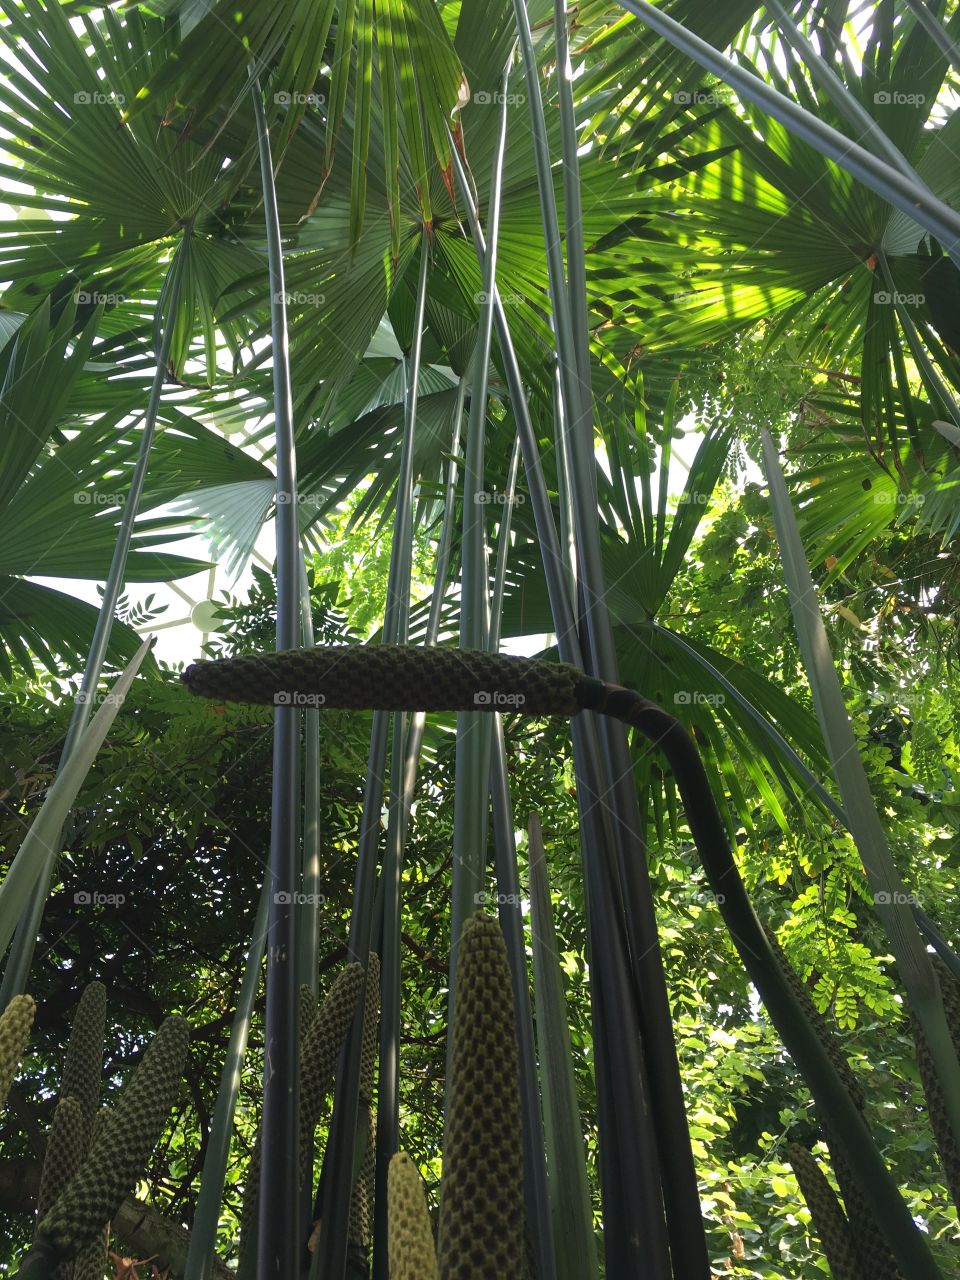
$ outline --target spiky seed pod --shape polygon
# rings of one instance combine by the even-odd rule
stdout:
[[[862,1111],[865,1104],[863,1089],[850,1067],[837,1038],[831,1031],[824,1017],[815,1006],[805,985],[788,960],[772,930],[764,926],[764,931],[785,976],[814,1029],[821,1044],[847,1088],[856,1106]]]
[[[376,1159],[376,1133],[374,1113],[367,1104],[360,1103],[366,1113],[366,1141],[363,1157],[352,1193],[349,1221],[348,1239],[363,1251],[368,1250],[372,1239],[372,1229],[374,1186]]]
[[[814,1230],[819,1238],[834,1280],[867,1280],[861,1273],[849,1226],[836,1194],[811,1153],[797,1143],[789,1143],[787,1155],[811,1215]]]
[[[38,1239],[58,1251],[64,1261],[76,1257],[80,1250],[97,1240],[102,1229],[143,1174],[175,1100],[187,1057],[190,1027],[183,1017],[166,1018],[121,1094],[118,1105],[101,1130],[77,1174],[38,1226]]]
[[[317,1001],[309,985],[304,984],[299,987],[299,1036],[301,1044],[317,1013]]]
[[[38,1218],[42,1219],[62,1193],[79,1168],[83,1160],[85,1141],[85,1124],[82,1108],[74,1097],[65,1097],[59,1101],[55,1110],[49,1131],[41,1176],[37,1205]]]
[[[362,1043],[359,1099],[362,1104],[369,1105],[372,1100],[375,1070],[379,1039],[380,992],[380,959],[375,953],[370,953],[365,984],[363,1038]]]
[[[391,1158],[388,1173],[388,1250],[390,1280],[439,1280],[439,1271],[430,1218],[421,1177],[414,1163],[406,1153],[400,1151]]]
[[[6,1009],[0,1017],[0,1108],[4,1105],[29,1039],[36,1008],[33,998],[28,995],[19,995],[12,998]]]
[[[300,1052],[300,1147],[301,1171],[305,1168],[310,1142],[317,1124],[329,1081],[356,1009],[363,980],[363,967],[354,961],[341,971],[331,985],[320,1010],[301,1039]],[[244,1188],[241,1216],[239,1280],[253,1274],[260,1179],[261,1144],[258,1136],[249,1160]]]
[[[75,1013],[63,1069],[60,1097],[73,1096],[79,1103],[84,1114],[85,1136],[89,1139],[90,1130],[97,1113],[102,1079],[106,1009],[106,989],[101,982],[92,982],[83,991]]]
[[[444,1150],[439,1243],[440,1271],[445,1280],[488,1280],[493,1277],[521,1276],[525,1265],[523,1180],[518,1055],[511,978],[503,936],[496,920],[479,913],[466,921],[460,944],[454,1012],[452,1066]]]

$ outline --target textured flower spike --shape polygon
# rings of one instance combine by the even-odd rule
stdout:
[[[504,939],[497,921],[480,913],[466,921],[459,950],[454,1011],[452,1068],[444,1147],[439,1244],[440,1271],[444,1280],[484,1280],[488,1277],[523,1277],[526,1267],[518,1055],[511,979]]]
[[[300,1147],[301,1169],[304,1169],[310,1142],[317,1124],[333,1071],[356,1010],[363,981],[363,967],[355,962],[346,966],[333,982],[321,1008],[300,1038]],[[238,1280],[244,1280],[255,1275],[261,1149],[259,1136],[247,1167],[241,1215],[241,1241]]]
[[[374,1078],[379,1039],[380,993],[380,959],[375,953],[370,953],[365,984],[363,1038],[362,1043],[359,1098],[361,1103],[369,1104],[372,1099]]]
[[[867,1198],[846,1154],[842,1143],[837,1141],[829,1124],[823,1124],[823,1132],[830,1154],[832,1167],[842,1196],[851,1235],[859,1262],[860,1272],[874,1280],[904,1280],[885,1240]],[[824,1017],[815,1007],[805,986],[783,953],[772,931],[765,929],[768,940],[798,1001],[825,1051],[830,1058],[857,1109],[863,1112],[865,1104],[863,1089],[848,1064],[836,1036],[832,1034]]]
[[[184,1018],[172,1017],[165,1019],[121,1095],[116,1109],[104,1124],[81,1167],[38,1226],[37,1243],[45,1252],[59,1255],[61,1260],[73,1259],[85,1246],[93,1244],[144,1172],[176,1098],[187,1057],[190,1027]]]
[[[442,711],[495,709],[494,692],[526,714],[574,715],[581,707],[580,688],[584,685],[600,685],[573,666],[540,660],[457,648],[361,645],[309,648],[193,663],[180,677],[192,694],[221,700],[275,705],[278,694],[307,693],[322,695],[324,708]]]
[[[363,1252],[367,1251],[371,1243],[376,1155],[376,1129],[372,1105],[373,1088],[379,1039],[380,993],[380,960],[374,952],[369,956],[364,999],[364,1016],[359,1095],[360,1121],[366,1111],[366,1145],[352,1193],[348,1239]]]
[[[301,1058],[301,1141],[303,1146],[316,1127],[335,1066],[356,1011],[363,981],[363,967],[355,962],[345,967],[333,984],[303,1043]]]
[[[38,1220],[43,1218],[65,1189],[81,1165],[85,1149],[86,1126],[82,1109],[75,1097],[64,1097],[58,1102],[49,1131],[42,1170],[37,1206]],[[57,1265],[51,1272],[51,1280],[74,1280],[74,1263],[67,1262]]]
[[[430,1218],[421,1177],[414,1163],[406,1153],[400,1151],[391,1158],[388,1174],[388,1251],[390,1280],[439,1280],[439,1271]]]
[[[34,1000],[29,995],[18,995],[13,998],[0,1018],[0,1106],[4,1105],[28,1041],[34,1018],[36,1008]]]
[[[85,1141],[89,1136],[98,1110],[103,1068],[104,1037],[106,1013],[106,988],[99,982],[92,982],[83,991],[75,1013],[64,1064],[60,1094],[61,1098],[74,1097],[83,1111],[85,1129]]]
[[[834,1280],[865,1280],[861,1272],[849,1225],[836,1195],[810,1151],[796,1143],[789,1143],[787,1155],[811,1215],[812,1225],[819,1239]]]
[[[74,1097],[61,1098],[55,1109],[48,1136],[37,1203],[38,1219],[43,1218],[65,1189],[79,1168],[83,1160],[85,1127],[82,1109]]]
[[[317,1014],[317,1002],[310,987],[303,983],[299,988],[299,1035],[301,1045],[306,1034],[313,1022]]]
[[[102,1229],[98,1237],[80,1251],[74,1263],[72,1277],[68,1274],[65,1280],[102,1280],[107,1270],[110,1233],[110,1224],[106,1223]],[[101,1134],[111,1114],[109,1108],[103,1108],[94,1118],[91,1135],[91,1143],[95,1143]]]
[[[927,1103],[929,1120],[935,1137],[945,1178],[955,1205],[960,1209],[960,1149],[954,1136],[941,1086],[926,1039],[915,1016],[910,1016],[920,1075]],[[939,957],[934,957],[933,961],[941,987],[947,1023],[956,1051],[960,1055],[960,984]]]

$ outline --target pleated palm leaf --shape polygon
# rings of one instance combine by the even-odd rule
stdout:
[[[935,444],[898,351],[906,343],[930,403],[956,382],[941,298],[951,291],[938,246],[816,152],[753,110],[676,96],[703,78],[686,58],[606,4],[583,6],[580,80],[567,68],[565,11],[534,41],[520,0],[439,10],[428,0],[230,5],[79,15],[29,0],[2,31],[10,52],[43,30],[37,93],[18,69],[0,98],[17,143],[5,172],[40,192],[23,201],[58,217],[25,219],[4,246],[9,361],[32,349],[76,388],[77,455],[86,489],[107,477],[119,414],[118,372],[142,384],[154,329],[141,311],[159,292],[165,254],[180,243],[182,304],[168,320],[169,371],[185,382],[182,441],[158,449],[149,500],[189,494],[190,513],[240,559],[277,501],[278,647],[294,647],[310,632],[300,617],[301,536],[368,480],[356,517],[395,527],[383,641],[396,644],[458,630],[473,643],[526,630],[558,632],[562,656],[662,695],[724,693],[718,715],[687,715],[706,751],[711,783],[743,820],[755,798],[733,780],[736,763],[781,827],[824,761],[809,715],[743,665],[657,621],[689,549],[726,458],[726,434],[706,438],[676,517],[666,516],[669,446],[680,403],[671,382],[683,352],[775,312],[810,331],[809,358],[864,362],[861,421],[916,459]],[[704,1266],[700,1220],[624,732],[580,717],[573,728],[585,842],[608,1269],[633,1273],[642,1253],[654,1274]],[[271,863],[228,1064],[239,1068],[268,918],[267,1037],[273,1057],[264,1110],[264,1185],[257,1269],[294,1274],[307,1223],[297,1224],[297,985],[304,978],[290,893],[298,884],[298,722],[292,709],[277,711]],[[515,1098],[516,1059],[479,1079],[463,1009],[491,1043],[506,1047],[513,992],[497,926],[468,921],[470,901],[484,881],[489,759],[466,714],[460,724],[454,910],[454,990],[474,980],[473,1001],[455,999],[450,1132],[484,1138],[456,1095],[459,1080]],[[453,1143],[440,1244],[443,1275],[524,1268],[519,1102],[493,1155],[510,1167],[487,1191],[503,1210],[498,1233],[473,1203],[474,1236],[460,1247],[471,1168]],[[313,1272],[337,1280],[344,1271],[360,1102],[368,1103],[361,1013],[356,1014],[338,1076]],[[470,405],[463,543],[452,550],[463,592],[409,607],[414,527],[428,519],[467,394]],[[390,721],[375,715],[348,947],[364,964],[381,928],[374,890]],[[519,437],[531,513],[514,512],[507,606],[488,630],[485,512],[469,509],[484,484],[507,477]],[[834,57],[849,91],[868,96],[888,58],[896,93],[914,71],[934,101],[945,76],[934,39],[910,22],[889,30],[878,21],[864,47],[864,86]],[[737,48],[773,82],[834,120],[793,53],[777,58],[758,18]],[[249,408],[276,467],[217,454],[207,422],[226,389],[233,415]],[[724,47],[760,7],[678,0],[660,7]],[[891,111],[895,141],[937,185],[948,131]],[[638,770],[655,832],[677,825],[672,787],[645,756]],[[488,99],[504,86],[511,135],[500,206],[493,178],[500,114]],[[234,1091],[226,1074],[209,1186],[221,1185]],[[877,279],[904,293],[918,275],[940,281],[927,304],[876,301]],[[497,1000],[491,1009],[465,939],[484,932]],[[9,454],[8,493],[43,473],[19,446]],[[394,805],[409,739],[399,715],[393,732]],[[96,333],[111,366],[100,390],[85,363]],[[73,525],[92,557],[106,531],[81,512]],[[638,413],[630,442],[621,424],[647,388],[655,428]],[[602,789],[616,821],[607,826],[585,797]],[[47,397],[48,440],[68,408]],[[394,934],[400,925],[400,896],[384,896]],[[295,446],[311,509],[299,509]],[[55,658],[68,643],[35,627]],[[639,344],[663,353],[641,359],[646,384],[635,376]],[[597,467],[595,426],[612,466]],[[103,315],[79,294],[107,293]],[[381,1185],[395,1135],[378,1152]],[[519,32],[524,66],[507,67]],[[47,515],[60,520],[66,497],[59,492]],[[399,867],[403,826],[389,848]],[[77,314],[57,305],[75,289]],[[500,788],[501,827],[510,803]]]

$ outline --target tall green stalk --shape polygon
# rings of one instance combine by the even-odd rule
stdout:
[[[116,608],[123,586],[135,522],[139,511],[171,348],[179,303],[187,247],[192,228],[187,223],[168,270],[158,303],[158,313],[167,317],[157,353],[157,361],[141,434],[136,461],[122,515],[87,660],[58,765],[58,774],[63,770],[88,722],[95,700],[94,696],[102,671],[111,635]],[[58,840],[51,842],[51,852],[18,925],[0,987],[0,1012],[13,997],[25,990],[56,859],[53,847],[60,844]]]
[[[493,332],[493,293],[495,288],[503,169],[507,131],[506,92],[502,96],[498,136],[491,176],[487,249],[483,272],[483,300],[480,307],[479,328],[473,362],[463,476],[463,523],[461,549],[460,648],[477,650],[487,648],[489,576],[486,537],[484,473],[484,444],[487,414],[487,381]],[[475,913],[484,882],[487,841],[491,728],[488,717],[481,712],[458,712],[457,720],[453,850],[453,872],[448,1010],[447,1081],[451,1079],[456,973],[460,938],[465,921]]]
[[[554,329],[557,337],[560,394],[569,447],[568,479],[573,511],[583,614],[588,644],[586,670],[616,683],[617,660],[606,596],[599,528],[583,232],[579,182],[578,140],[572,95],[565,12],[561,3],[554,8],[563,152],[565,243],[568,267],[565,274],[550,153],[540,91],[539,75],[524,0],[514,0],[533,137]],[[598,926],[609,933],[615,913],[623,916],[638,996],[637,1009],[651,1097],[652,1146],[639,1155],[661,1184],[673,1266],[682,1273],[706,1275],[709,1269],[698,1192],[661,958],[652,891],[646,873],[642,829],[625,730],[611,722],[596,726],[602,748],[618,865],[620,903],[616,893],[599,907]],[[638,1214],[651,1214],[652,1186],[645,1197],[636,1196],[616,1228],[620,1246],[628,1257]],[[621,1181],[634,1186],[634,1180],[623,1173]]]
[[[299,1076],[298,1001],[295,893],[300,883],[298,815],[300,811],[299,763],[300,743],[300,710],[292,705],[277,705],[274,714],[270,856],[267,879],[270,889],[266,986],[264,1095],[262,1116],[261,1177],[258,1242],[258,1273],[262,1276],[293,1276],[299,1263],[299,1162],[290,1155],[299,1148]],[[282,245],[270,142],[259,83],[255,79],[252,92],[258,143],[269,274],[275,431],[277,583],[276,648],[280,650],[298,648],[300,641],[300,555],[295,446]]]
[[[388,1178],[390,1161],[399,1149],[399,1061],[401,973],[399,874],[415,792],[416,780],[426,720],[425,712],[412,713],[404,754],[400,802],[391,806],[387,836],[388,848],[395,839],[400,850],[394,877],[383,874],[383,937],[381,953],[381,1014],[377,1100],[376,1163],[374,1209],[373,1280],[388,1280]],[[454,408],[449,460],[447,468],[431,601],[423,643],[429,648],[437,643],[453,538],[459,449],[467,382],[466,372],[460,377]],[[395,903],[393,879],[397,880]]]
[[[528,823],[529,892],[531,901],[531,926],[540,1068],[543,1093],[543,1109],[550,1174],[549,1185],[557,1260],[558,1280],[598,1280],[599,1273],[593,1217],[571,1043],[567,1021],[567,1007],[550,896],[550,886],[539,816],[531,811]]]
[[[242,1070],[259,982],[265,946],[270,902],[270,880],[267,874],[261,893],[225,1058],[218,1089],[201,1176],[198,1198],[192,1226],[183,1280],[209,1280],[215,1253],[233,1123]]]
[[[765,469],[770,490],[772,508],[800,647],[816,710],[857,849],[865,869],[878,917],[889,940],[912,1009],[919,1021],[931,1051],[955,1138],[960,1144],[960,1069],[945,1015],[938,979],[909,907],[910,901],[891,854],[846,710],[809,568],[773,441],[764,428],[762,436]]]
[[[638,1263],[639,1240],[642,1236],[647,1259],[655,1259],[655,1276],[665,1276],[666,1245],[661,1214],[658,1219],[659,1187],[648,1157],[649,1147],[637,1130],[647,1123],[648,1103],[644,1097],[636,1009],[623,947],[621,924],[608,908],[604,926],[597,930],[598,903],[613,903],[616,892],[612,877],[613,832],[606,788],[600,782],[601,755],[595,719],[585,714],[574,717],[572,725],[578,806],[580,813],[591,972],[597,971],[590,984],[595,1048],[598,1109],[604,1139],[600,1152],[601,1180],[604,1184],[608,1266],[628,1274]],[[511,402],[518,427],[523,463],[546,579],[554,629],[562,662],[584,666],[567,577],[567,562],[561,550],[525,392],[502,301],[493,288],[494,319]],[[485,261],[486,246],[473,195],[455,146],[452,153],[458,193],[464,203],[481,271]],[[609,993],[606,1007],[600,995],[603,989]]]
[[[316,997],[318,992],[319,934],[319,913],[321,876],[320,781],[320,708],[310,706],[304,709],[304,803],[302,845],[302,884],[304,897],[298,922],[299,942],[299,985],[308,986]],[[312,648],[315,643],[311,600],[302,546],[299,550],[300,560],[301,623],[304,648]]]
[[[502,715],[492,715],[492,746],[490,782],[498,910],[510,968],[518,1046],[523,1154],[524,1193],[529,1239],[536,1263],[536,1280],[557,1280],[557,1257],[551,1219],[544,1132],[533,1025],[516,842]],[[515,437],[503,492],[504,499],[497,541],[497,557],[489,608],[488,645],[491,652],[499,651],[502,611],[519,461],[519,437]]]
[[[312,1280],[342,1280],[346,1262],[347,1237],[359,1093],[363,1022],[362,999],[338,1069],[333,1115],[324,1163],[324,1200],[321,1209],[322,1226],[311,1269]],[[407,394],[383,632],[383,643],[395,643],[404,600],[409,597],[412,532],[412,482],[420,365],[429,262],[429,247],[425,233],[421,239],[421,256],[416,301],[413,337],[406,388]],[[375,886],[389,719],[389,713],[374,712],[355,876],[348,957],[366,965],[373,933]]]

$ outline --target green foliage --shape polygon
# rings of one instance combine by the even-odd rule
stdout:
[[[553,397],[556,357],[526,102],[516,65],[502,75],[514,38],[512,3],[266,4],[101,9],[26,0],[5,21],[1,169],[10,184],[0,316],[0,759],[0,858],[7,866],[53,781],[95,611],[46,580],[103,577],[132,471],[167,298],[161,285],[176,244],[186,269],[144,503],[107,666],[120,669],[137,644],[133,630],[163,619],[153,596],[134,604],[131,583],[176,579],[204,565],[170,550],[185,533],[205,533],[215,558],[240,560],[274,511],[268,289],[246,79],[251,56],[265,88],[283,230],[304,537],[317,643],[352,643],[375,636],[385,608],[416,271],[426,222],[431,240],[414,474],[411,637],[418,643],[428,608],[459,375],[466,370],[469,404],[483,278],[452,193],[447,122],[469,167],[486,227],[499,116],[489,97],[506,87],[508,133],[497,270],[557,523],[562,526]],[[761,425],[776,433],[857,742],[900,876],[955,947],[960,823],[960,687],[955,616],[960,597],[955,399],[960,393],[956,267],[917,226],[604,0],[570,11],[597,454],[598,528],[621,677],[678,712],[697,736],[751,896],[864,1083],[871,1126],[946,1275],[958,1271],[960,1228],[937,1159],[902,995],[854,845],[813,785],[832,786],[789,615],[772,521],[757,469]],[[2,1185],[15,1188],[39,1176],[35,1150],[50,1126],[70,1015],[91,981],[108,987],[117,1046],[102,1082],[107,1098],[165,1009],[189,1013],[194,1032],[190,1084],[140,1189],[186,1228],[269,841],[270,711],[196,701],[161,667],[136,682],[76,800],[44,916],[31,990],[44,1011],[0,1126]],[[672,779],[655,753],[634,749],[634,764],[713,1268],[722,1275],[794,1280],[828,1274],[786,1154],[793,1140],[823,1157],[809,1099],[746,983],[692,853]],[[402,1138],[437,1213],[455,779],[453,718],[431,717],[402,865]],[[937,194],[957,206],[955,75],[904,6],[794,6],[803,32]],[[598,1236],[597,1106],[582,863],[568,725],[506,721],[506,746],[514,811],[542,813],[559,953]],[[321,973],[339,970],[349,922],[370,717],[326,711],[320,729]],[[833,125],[845,123],[760,6],[667,0],[660,6]],[[502,632],[508,643],[553,634],[528,477],[521,474],[512,520]],[[241,1088],[220,1228],[220,1254],[235,1263],[241,1196],[258,1121],[263,1045],[258,1003]],[[274,573],[258,566],[247,598],[226,597],[208,656],[249,654],[271,646],[277,605]],[[495,346],[483,423],[487,490],[501,494],[516,426]],[[532,9],[550,145],[560,155],[556,49],[546,10]],[[29,1199],[10,1194],[2,1264],[32,1235]],[[506,539],[494,500],[481,519],[491,561]],[[452,586],[441,604],[441,639],[457,634],[459,597]],[[454,509],[451,582],[461,573],[459,498]],[[949,3],[943,18],[955,38],[960,9]],[[319,1104],[318,1145],[330,1118]]]

